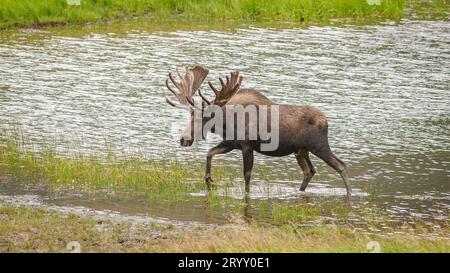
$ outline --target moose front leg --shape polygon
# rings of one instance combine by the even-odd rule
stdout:
[[[221,143],[214,147],[209,150],[207,154],[205,176],[204,178],[207,185],[210,186],[213,182],[212,178],[211,177],[211,162],[214,155],[227,153],[233,150],[233,148],[229,146],[228,147],[225,143],[221,142]]]
[[[303,172],[303,181],[300,188],[300,191],[305,191],[305,190],[309,183],[312,178],[316,172],[310,160],[308,151],[302,150],[295,154],[297,161]]]
[[[250,182],[253,165],[254,159],[254,153],[252,148],[248,147],[243,147],[242,149],[244,168],[244,172],[245,188],[245,192],[248,193],[250,192]]]

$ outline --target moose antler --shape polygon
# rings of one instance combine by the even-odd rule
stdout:
[[[196,67],[186,68],[186,72],[184,76],[181,75],[178,69],[176,70],[179,77],[181,81],[178,83],[169,71],[168,77],[169,76],[166,80],[166,85],[169,90],[176,96],[180,104],[182,105],[195,107],[194,103],[192,99],[193,94],[197,91],[208,74],[209,72],[208,70],[200,66],[194,66]],[[167,103],[174,107],[178,107],[178,105],[167,97],[165,97]],[[171,81],[179,91],[178,92],[171,88],[169,84],[169,78]]]
[[[237,93],[241,85],[243,78],[242,76],[239,76],[239,71],[230,72],[230,76],[226,76],[226,83],[224,83],[223,79],[219,78],[221,85],[221,90],[219,91],[214,87],[209,80],[208,84],[215,94],[215,99],[211,102],[205,97],[203,95],[199,89],[199,94],[205,102],[209,104],[213,104],[221,106],[225,105],[232,96]]]

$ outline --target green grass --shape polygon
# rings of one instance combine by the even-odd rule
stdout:
[[[80,217],[73,214],[63,215],[57,213],[45,211],[41,209],[33,209],[4,205],[0,207],[0,217],[1,221],[0,230],[0,252],[69,252],[67,246],[69,242],[76,241],[81,243],[81,251],[86,252],[98,251],[105,252],[143,251],[143,244],[152,242],[153,238],[142,233],[150,230],[154,233],[167,228],[153,226],[136,230],[131,230],[131,223],[114,223],[106,219],[98,220],[88,217]]]
[[[53,147],[44,148],[38,151],[27,148],[25,142],[20,133],[13,132],[9,135],[0,135],[0,176],[12,176],[16,179],[30,183],[45,183],[57,187],[62,187],[72,189],[80,189],[88,192],[100,189],[106,189],[120,191],[139,192],[150,198],[156,198],[164,200],[180,200],[187,198],[187,194],[205,189],[205,184],[203,180],[204,167],[202,163],[187,162],[183,163],[175,160],[157,160],[147,161],[136,157],[120,158],[111,153],[104,157],[77,155],[58,155]],[[233,181],[237,176],[236,170],[221,164],[215,164],[214,169],[214,175],[217,181]]]
[[[288,223],[305,223],[309,221],[317,219],[320,215],[320,209],[315,206],[307,204],[294,205],[287,203],[277,203],[272,206],[272,213],[275,223],[287,224]]]
[[[447,0],[435,0],[431,1],[408,1],[408,9],[409,17],[414,18],[426,20],[435,18],[439,19],[447,19],[448,21],[449,16],[450,2]]]
[[[65,157],[57,156],[54,150],[47,150],[36,152],[20,148],[19,144],[13,140],[8,140],[5,146],[0,146],[0,173],[4,175],[11,174],[23,181],[37,182],[42,181],[56,186],[63,185],[69,188],[79,188],[87,191],[104,188],[120,190],[144,192],[153,195],[161,195],[185,192],[196,189],[198,185],[194,183],[183,183],[195,175],[191,168],[185,168],[178,162],[174,161],[169,163],[162,161],[147,162],[136,159],[121,160],[114,157],[103,159],[95,157]]]
[[[366,0],[194,0],[190,1],[184,0],[81,0],[81,5],[68,5],[66,0],[0,0],[0,26],[4,27],[19,26],[63,24],[68,23],[79,23],[103,21],[140,16],[147,16],[154,20],[178,20],[201,21],[232,20],[275,20],[305,22],[314,22],[327,20],[333,18],[376,19],[399,19],[403,14],[406,0],[382,0],[380,5],[369,5]]]
[[[306,228],[289,225],[277,226],[239,225],[216,227],[192,227],[186,226],[180,227],[157,225],[137,225],[130,222],[114,222],[107,219],[95,219],[88,217],[81,217],[73,214],[63,215],[38,209],[33,209],[0,204],[0,252],[69,252],[67,246],[69,242],[76,241],[80,243],[80,252],[372,252],[372,248],[368,247],[369,242],[374,241],[379,244],[381,252],[450,252],[450,243],[447,229],[442,230],[438,237],[432,238],[424,237],[420,231],[395,233],[381,236],[353,230],[347,227],[331,227],[321,226]]]
[[[273,223],[278,225],[289,224],[304,224],[313,221],[319,220],[320,216],[324,216],[331,217],[337,221],[341,219],[345,219],[352,211],[351,205],[345,204],[341,204],[334,202],[325,202],[325,201],[320,204],[289,203],[283,202],[275,202],[271,207],[271,214],[273,218]],[[363,209],[357,212],[359,213],[363,213]],[[364,211],[365,215],[367,215],[367,211]]]

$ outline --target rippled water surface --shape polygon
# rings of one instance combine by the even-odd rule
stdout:
[[[210,69],[209,81],[238,68],[245,77],[243,86],[256,88],[278,103],[311,104],[321,109],[329,118],[331,147],[349,166],[351,180],[359,196],[374,195],[377,202],[399,216],[446,220],[450,206],[450,122],[450,22],[405,21],[398,25],[387,24],[370,26],[279,28],[240,27],[229,30],[157,31],[142,26],[98,31],[94,29],[60,30],[25,30],[2,33],[0,37],[0,128],[7,128],[12,124],[18,124],[31,143],[55,142],[60,152],[79,152],[100,154],[109,149],[125,154],[136,154],[151,159],[174,156],[182,160],[203,160],[207,150],[219,140],[210,135],[207,141],[194,144],[191,148],[179,148],[178,137],[187,120],[186,112],[168,107],[162,97],[169,94],[164,85],[167,72],[191,64],[201,64]],[[261,177],[255,176],[252,198],[300,198],[297,191],[300,181],[300,171],[293,157],[275,158],[256,155],[257,164],[272,166],[276,179],[271,183],[275,190],[258,192],[268,186]],[[104,207],[168,217],[215,222],[206,217],[201,203],[174,209],[177,213],[164,215],[137,202],[99,201],[70,198],[65,203]],[[309,195],[332,198],[341,195],[343,186],[338,176],[317,158],[312,159],[319,173],[310,184]],[[240,153],[235,152],[219,158],[232,165],[240,166]],[[232,196],[239,198],[242,183],[238,181]],[[3,192],[12,187],[2,186]],[[204,86],[204,93],[212,93]]]

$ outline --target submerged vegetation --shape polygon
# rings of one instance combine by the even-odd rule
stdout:
[[[0,27],[4,28],[16,26],[34,26],[105,21],[133,17],[147,17],[151,20],[164,21],[178,20],[199,21],[244,20],[284,21],[303,22],[319,22],[331,19],[374,19],[378,20],[385,19],[397,20],[403,16],[405,6],[424,17],[435,16],[446,17],[445,10],[447,4],[445,0],[418,1],[396,0],[270,0],[198,0],[194,1],[182,0],[83,0],[0,0]],[[434,12],[427,12],[430,8]],[[421,2],[426,2],[425,7]]]

